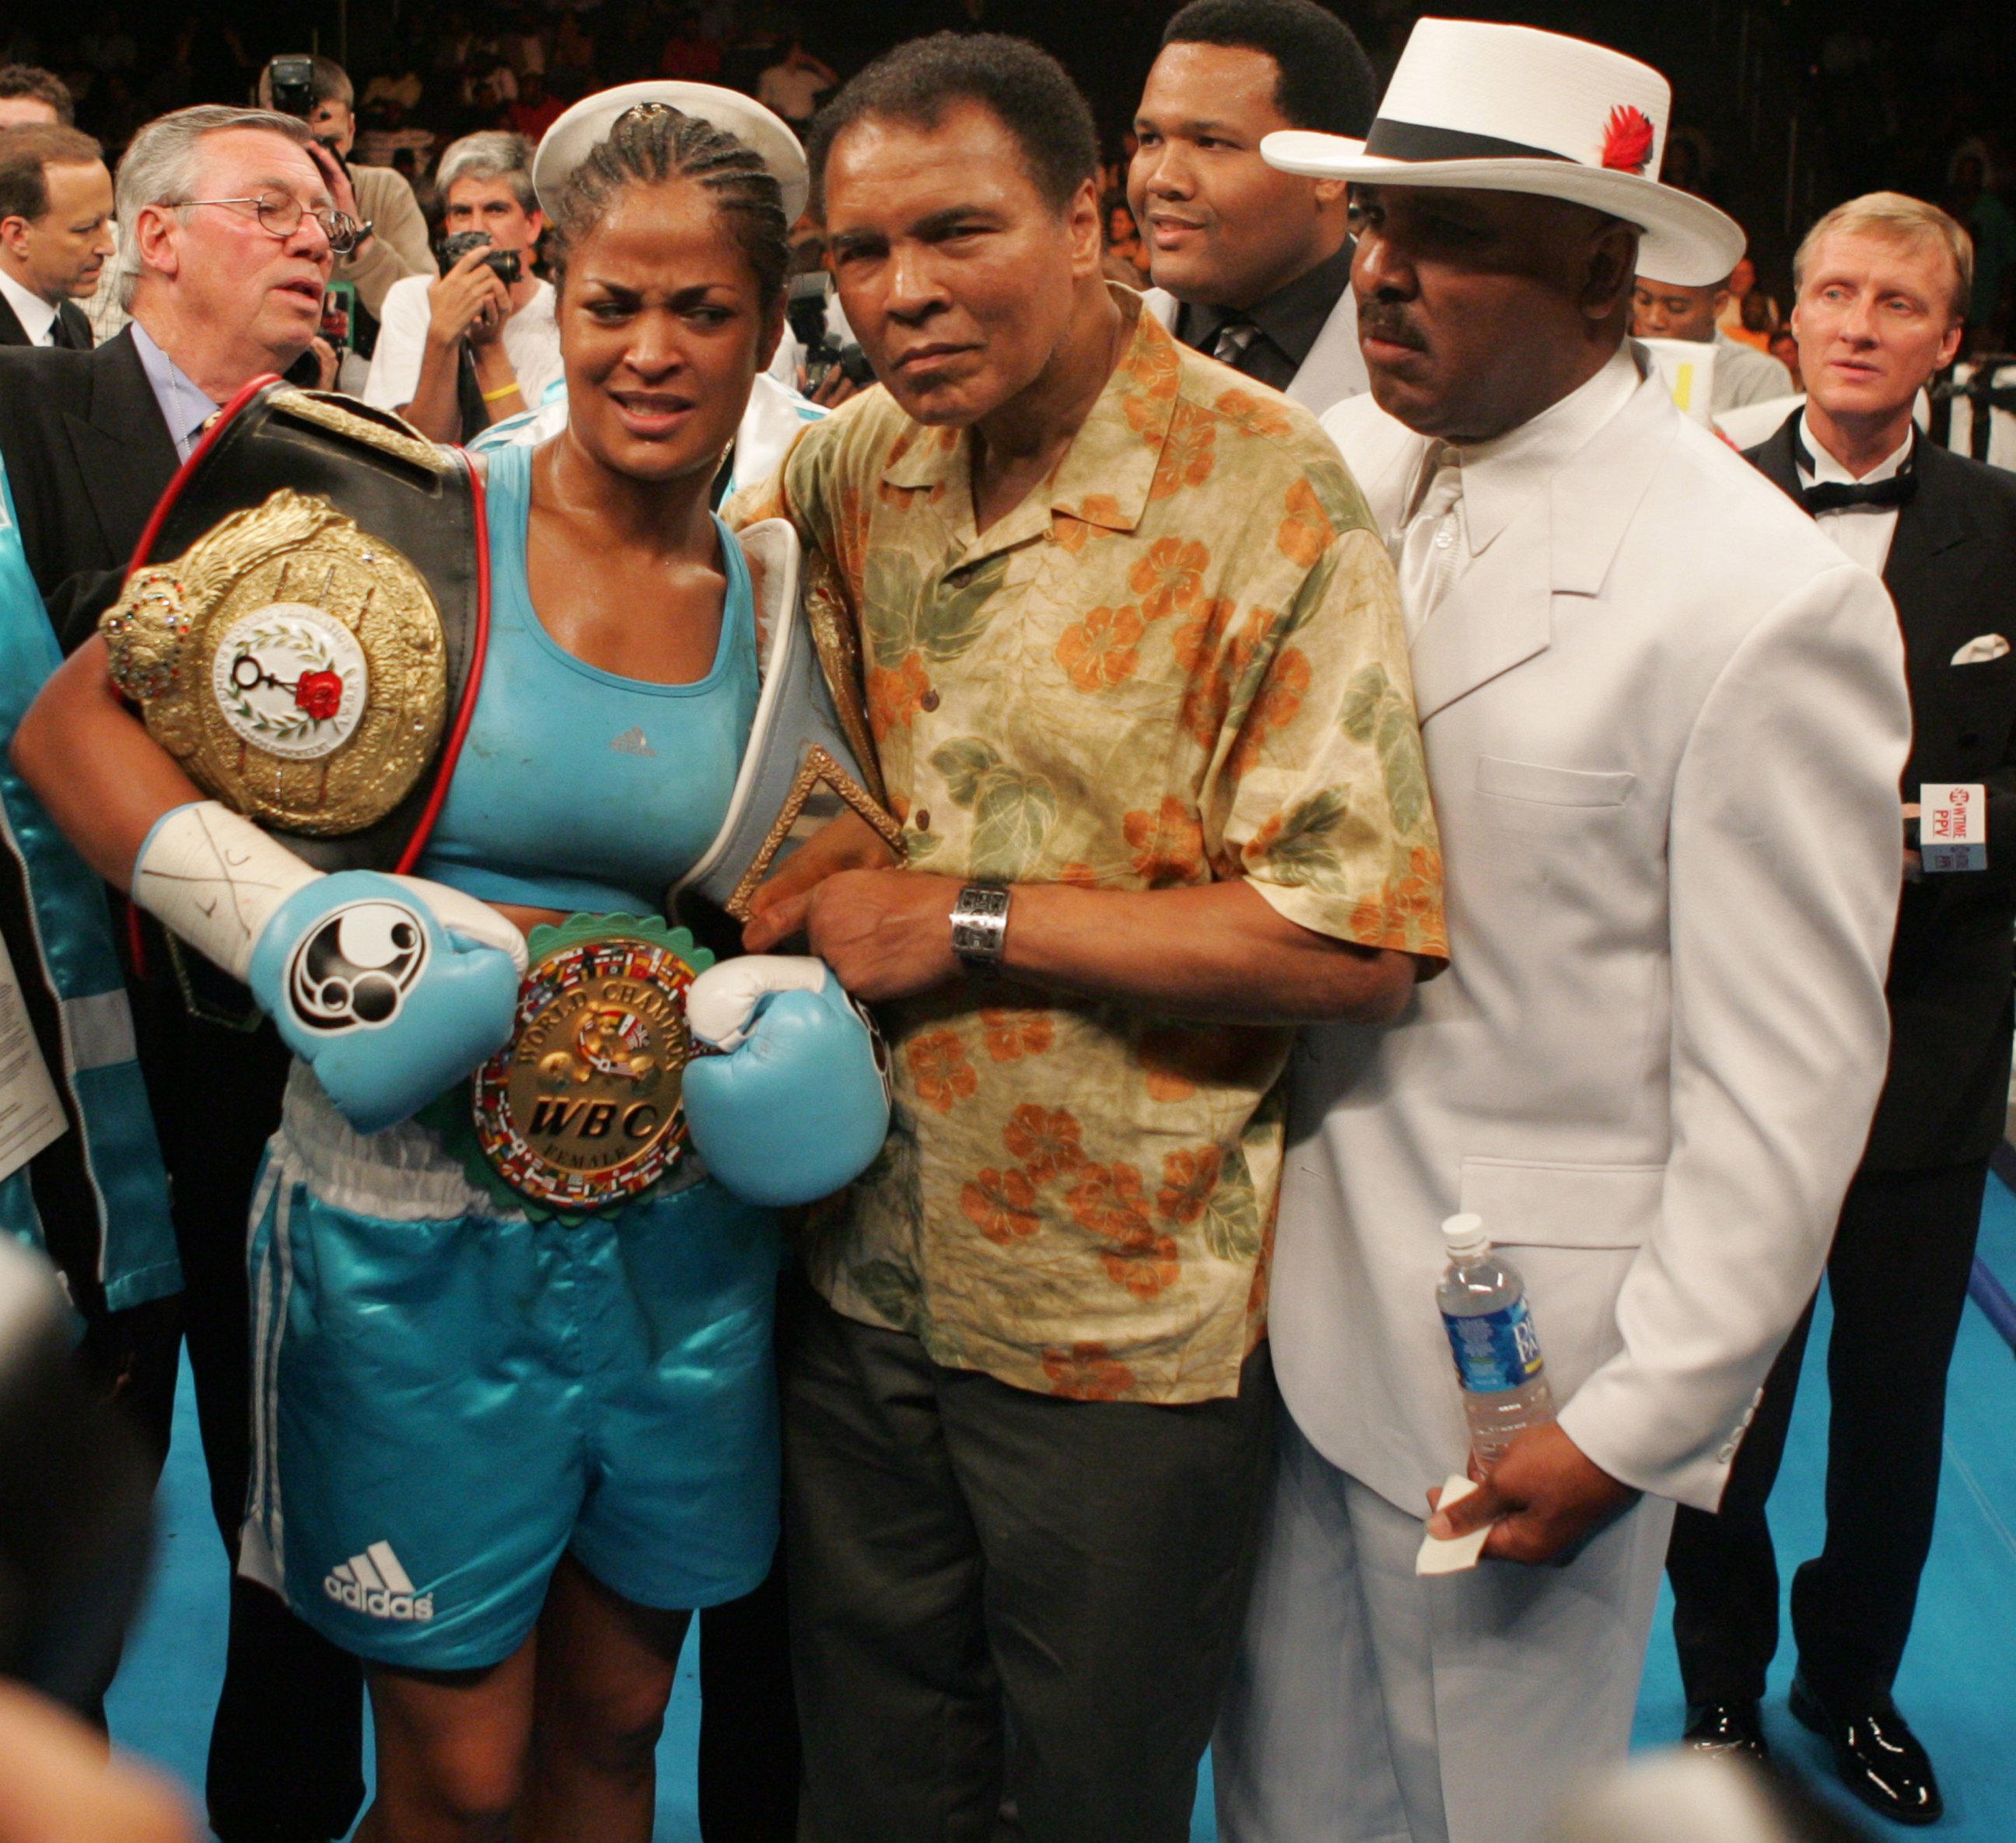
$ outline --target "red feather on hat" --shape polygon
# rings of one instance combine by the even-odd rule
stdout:
[[[1633,106],[1619,105],[1613,109],[1607,125],[1601,162],[1604,168],[1643,174],[1651,159],[1654,139],[1654,124],[1643,113]]]

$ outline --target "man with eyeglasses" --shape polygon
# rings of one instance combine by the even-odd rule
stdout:
[[[66,649],[88,638],[117,589],[128,557],[157,498],[216,410],[252,377],[291,368],[314,342],[337,247],[354,240],[355,225],[335,212],[323,175],[306,152],[307,125],[274,112],[203,105],[166,115],[140,131],[119,165],[116,214],[124,231],[117,283],[132,322],[128,329],[91,353],[13,350],[0,376],[0,434],[27,560]]]
[[[356,237],[307,147],[308,125],[277,112],[203,105],[163,116],[136,135],[117,171],[120,285],[131,324],[92,351],[19,347],[0,351],[0,447],[27,568],[66,652],[90,639],[160,495],[220,407],[255,377],[289,370],[314,344],[333,261]],[[263,1143],[277,1124],[286,1055],[242,988],[211,985],[201,962],[178,968],[149,924],[128,969],[135,1039],[172,1193],[173,1236],[146,1284],[130,1280],[116,1296],[150,1303],[112,1311],[95,1240],[72,1230],[66,1273],[109,1388],[130,1405],[157,1456],[166,1453],[180,1333],[186,1334],[215,1516],[234,1568],[249,1465],[249,1316],[242,1251],[250,1188]],[[207,1791],[211,1829],[225,1843],[304,1843],[345,1834],[361,1802],[361,1686],[355,1663],[294,1621],[277,1596],[234,1578],[225,1684],[213,1733]],[[178,1256],[184,1287],[178,1318],[171,1292]],[[0,621],[38,618],[9,605]]]

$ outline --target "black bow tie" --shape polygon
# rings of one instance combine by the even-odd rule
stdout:
[[[1861,482],[1819,482],[1801,488],[1799,495],[1802,507],[1811,515],[1859,506],[1903,507],[1915,495],[1918,481],[1914,469],[1916,437],[1914,432],[1912,451],[1897,473],[1884,480]],[[1802,473],[1811,476],[1817,469],[1798,430],[1795,428],[1792,434],[1795,463]]]
[[[1799,496],[1804,509],[1813,515],[1850,506],[1903,506],[1913,498],[1918,482],[1914,473],[1900,473],[1883,480],[1862,483],[1823,482],[1803,488]]]

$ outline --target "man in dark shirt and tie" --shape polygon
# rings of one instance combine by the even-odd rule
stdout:
[[[56,346],[87,351],[92,343],[89,322],[76,302],[91,297],[115,247],[112,229],[113,185],[96,141],[70,127],[37,125],[0,129],[0,346]]]
[[[1352,258],[1347,185],[1281,172],[1262,160],[1258,143],[1267,133],[1298,128],[1363,137],[1373,115],[1377,79],[1350,30],[1312,0],[1192,0],[1170,20],[1135,119],[1139,149],[1129,169],[1129,199],[1150,256],[1150,309],[1186,342],[1319,413],[1367,387],[1349,281]]]

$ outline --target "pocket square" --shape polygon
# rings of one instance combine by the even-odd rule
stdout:
[[[2011,643],[1998,632],[1978,636],[1963,645],[1953,656],[1950,664],[1955,667],[1989,662],[2007,655],[2011,650]]]

